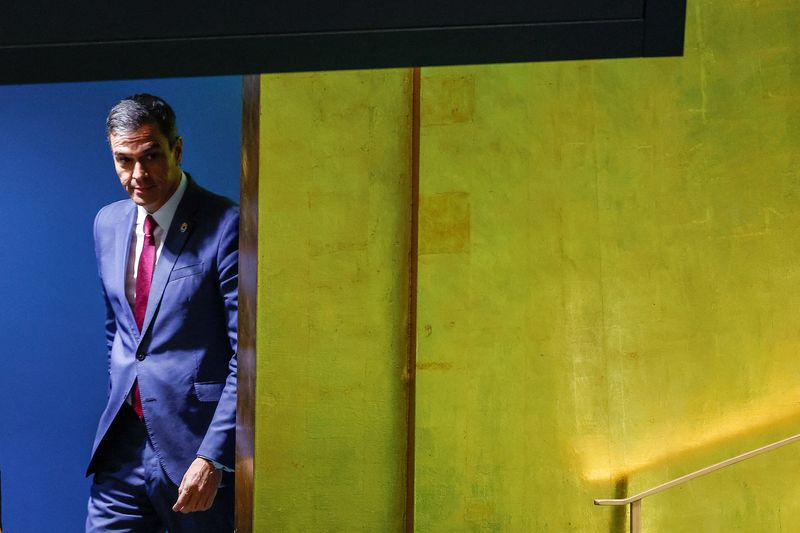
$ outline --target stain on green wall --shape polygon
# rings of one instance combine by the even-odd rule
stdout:
[[[470,210],[469,205],[469,194],[462,192],[449,192],[420,197],[419,248],[419,254],[452,253],[459,253],[468,252],[470,228],[469,221]]]
[[[800,306],[800,38],[795,28],[800,5],[789,1],[690,0],[685,57],[423,69],[420,189],[423,199],[456,193],[469,196],[469,232],[459,253],[423,253],[419,263],[416,503],[416,531],[604,532],[625,530],[626,518],[614,509],[593,507],[591,499],[632,493],[800,431]],[[800,454],[795,446],[738,466],[644,502],[645,531],[728,532],[795,531],[800,523],[800,495],[792,473],[800,469]],[[420,219],[435,227],[441,215],[423,201]],[[447,239],[421,231],[420,251]]]
[[[407,328],[410,172],[410,115],[409,71],[385,71],[263,76],[259,195],[259,294],[255,472],[255,532],[299,532],[402,531],[405,501],[407,397],[404,378],[408,341]]]

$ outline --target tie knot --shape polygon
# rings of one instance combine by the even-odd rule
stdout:
[[[143,232],[146,239],[151,242],[153,241],[153,232],[158,226],[154,219],[151,215],[147,215],[144,222],[144,227]]]

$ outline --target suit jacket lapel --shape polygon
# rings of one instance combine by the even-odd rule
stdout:
[[[191,233],[194,225],[194,214],[198,207],[198,200],[197,187],[191,179],[187,177],[188,181],[186,189],[172,221],[154,271],[142,330],[142,338],[149,327],[162,298],[168,280],[177,259],[187,239]]]
[[[116,285],[120,290],[123,311],[125,319],[130,329],[138,336],[138,330],[131,306],[127,301],[126,284],[128,264],[130,258],[132,235],[135,229],[137,210],[135,203],[131,202],[130,208],[125,211],[117,228],[116,237],[116,247],[123,253],[115,253],[114,256],[117,262],[115,266]]]

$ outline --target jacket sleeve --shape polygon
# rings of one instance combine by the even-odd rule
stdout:
[[[237,358],[238,344],[237,340],[238,306],[238,251],[239,229],[239,210],[235,207],[223,223],[217,254],[218,275],[218,286],[224,305],[227,323],[228,335],[232,353],[229,363],[229,373],[213,418],[199,449],[197,455],[210,459],[230,469],[234,467],[235,457],[236,405],[237,387]]]

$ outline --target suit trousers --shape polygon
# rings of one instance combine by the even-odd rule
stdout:
[[[98,466],[91,486],[86,525],[86,533],[124,532],[133,533],[226,533],[234,532],[233,513],[234,499],[233,474],[226,472],[212,507],[208,511],[189,513],[174,513],[171,508],[178,496],[178,488],[168,477],[161,466],[143,423],[128,404],[124,404],[115,419],[99,451]]]

